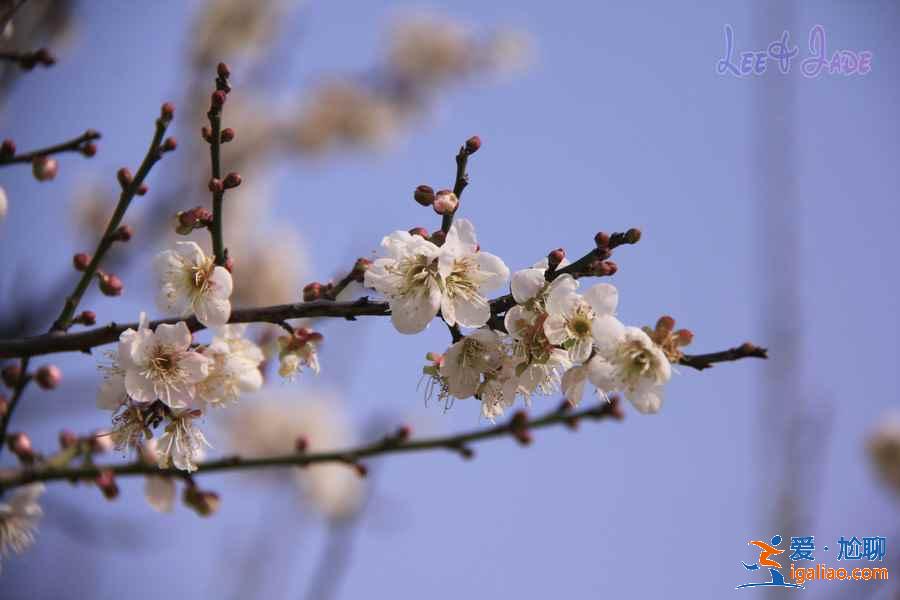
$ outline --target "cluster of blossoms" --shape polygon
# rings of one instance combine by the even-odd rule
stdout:
[[[194,313],[199,322],[213,329],[214,335],[209,344],[196,344],[186,322],[164,323],[151,330],[143,312],[137,330],[129,329],[121,334],[117,349],[109,354],[110,364],[102,367],[106,377],[98,393],[97,406],[113,412],[110,439],[119,450],[138,449],[142,456],[150,456],[161,466],[193,471],[208,442],[196,423],[210,409],[234,404],[242,393],[258,390],[264,382],[260,367],[265,358],[261,348],[245,336],[245,325],[227,325],[231,312],[232,277],[227,269],[218,265],[194,242],[178,242],[176,249],[160,252],[155,261],[161,291],[157,301],[164,311],[184,318]],[[305,364],[318,373],[316,346],[322,336],[301,328],[292,337],[280,338],[282,374],[289,377]],[[154,440],[153,429],[162,427],[163,434]]]
[[[441,354],[430,353],[423,371],[428,380],[426,396],[436,395],[446,405],[454,399],[476,398],[481,401],[483,417],[494,420],[521,395],[528,402],[533,394],[551,394],[560,388],[573,406],[581,402],[586,382],[593,384],[601,397],[621,391],[641,413],[657,413],[663,401],[663,387],[671,375],[671,363],[680,358],[677,347],[690,341],[686,330],[671,334],[671,318],[665,317],[653,332],[626,326],[617,319],[618,291],[611,284],[599,283],[579,294],[579,283],[571,274],[554,272],[567,264],[558,257],[552,270],[547,260],[511,275],[501,259],[480,249],[471,222],[456,219],[441,247],[421,236],[402,231],[393,232],[381,242],[388,255],[375,261],[365,275],[365,285],[383,293],[390,303],[392,320],[398,332],[409,334],[422,331],[439,312],[447,326],[473,328]],[[491,305],[484,294],[505,285],[509,281],[513,303],[501,324],[492,319]]]

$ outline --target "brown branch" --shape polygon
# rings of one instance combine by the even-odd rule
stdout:
[[[440,450],[455,452],[464,458],[475,456],[470,444],[509,435],[525,445],[531,440],[529,431],[559,425],[575,428],[580,420],[622,419],[623,415],[618,399],[614,398],[607,402],[572,412],[567,403],[537,419],[529,420],[524,411],[519,411],[506,423],[487,428],[449,436],[410,440],[400,435],[390,435],[374,443],[344,450],[313,453],[299,453],[258,458],[231,456],[199,464],[194,474],[172,469],[163,469],[140,461],[116,465],[90,465],[60,468],[44,467],[26,468],[0,478],[0,492],[34,482],[93,480],[104,470],[118,476],[166,475],[185,479],[215,472],[277,467],[302,467],[314,464],[337,463],[356,465],[363,459],[393,454]]]
[[[212,196],[213,218],[210,228],[213,250],[216,265],[225,266],[227,259],[227,251],[224,245],[223,232],[223,201],[226,188],[239,186],[240,178],[235,174],[229,174],[227,178],[223,181],[221,169],[220,152],[222,140],[222,132],[221,125],[222,109],[231,88],[228,83],[229,69],[224,63],[219,63],[217,70],[216,89],[212,96],[209,110],[207,114],[210,125],[208,141],[210,145],[211,179],[209,186]]]
[[[81,299],[97,272],[100,263],[109,249],[117,238],[115,234],[133,198],[138,192],[154,164],[160,159],[163,153],[163,137],[173,115],[173,107],[168,103],[163,105],[160,116],[156,121],[156,129],[149,148],[136,174],[129,181],[120,174],[120,182],[123,187],[117,206],[97,247],[88,266],[84,271],[73,292],[66,300],[62,309],[50,331],[64,332],[71,326],[73,317]]]
[[[16,384],[11,398],[5,412],[0,419],[0,452],[1,454],[6,444],[6,436],[12,415],[24,391],[31,378],[27,372],[30,360],[29,356],[21,359],[19,368],[20,372],[19,378]]]
[[[89,129],[79,136],[68,141],[44,148],[24,153],[7,156],[0,155],[0,166],[21,163],[31,163],[35,158],[67,152],[79,152],[86,155],[91,150],[86,150],[86,146],[91,142],[101,138],[101,134],[95,130]]]
[[[0,60],[16,63],[22,70],[30,71],[37,65],[48,67],[53,66],[56,62],[55,57],[44,47],[34,51],[27,51],[23,52],[17,51],[4,51],[0,52]]]
[[[461,147],[455,159],[457,165],[453,191],[458,201],[469,182],[469,178],[466,172],[468,157],[479,149],[481,143],[479,138],[476,136],[467,140],[466,144]],[[456,212],[459,208],[458,204],[457,207],[452,213],[443,215],[442,220],[441,230],[445,235],[449,232]]]
[[[747,342],[739,346],[724,351],[705,354],[690,355],[686,354],[677,362],[679,364],[699,370],[703,370],[712,367],[714,363],[725,362],[729,362],[751,357],[764,359],[768,358],[766,348],[759,347],[749,342]]]

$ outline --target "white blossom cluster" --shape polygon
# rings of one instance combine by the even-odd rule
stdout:
[[[227,325],[231,312],[232,277],[228,270],[218,265],[194,242],[178,242],[176,249],[160,253],[155,260],[160,290],[157,303],[167,313],[185,317],[194,314],[201,323],[213,329],[214,335],[209,344],[196,344],[186,322],[164,323],[151,330],[143,312],[137,330],[129,329],[121,334],[117,349],[109,354],[110,364],[102,367],[106,377],[98,393],[97,406],[113,412],[110,437],[117,450],[138,449],[145,455],[152,455],[160,466],[192,471],[208,442],[197,424],[209,409],[234,404],[242,393],[258,390],[264,381],[259,367],[265,359],[261,348],[245,336],[245,325]],[[322,336],[301,329],[295,336],[280,339],[281,374],[291,376],[305,365],[318,372],[316,344]],[[155,440],[153,430],[161,424],[163,433]]]
[[[365,285],[383,293],[390,303],[393,324],[399,332],[407,334],[421,332],[439,312],[445,323],[474,329],[439,355],[429,354],[432,363],[423,369],[428,381],[426,396],[437,395],[446,405],[454,399],[478,398],[481,402],[483,417],[494,420],[521,395],[528,402],[533,394],[550,394],[561,388],[572,405],[580,403],[588,380],[601,396],[621,391],[641,413],[655,413],[662,407],[663,387],[671,375],[670,362],[662,348],[642,329],[623,325],[616,317],[618,291],[611,284],[599,283],[579,294],[579,282],[567,273],[546,281],[547,261],[512,274],[500,258],[480,250],[472,223],[461,219],[453,223],[442,246],[400,230],[385,237],[381,244],[389,256],[376,260],[365,274]],[[509,281],[515,304],[506,314],[502,329],[491,323],[490,305],[484,294],[503,286]]]

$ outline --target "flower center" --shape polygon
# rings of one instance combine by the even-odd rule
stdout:
[[[190,285],[194,293],[198,295],[203,295],[208,291],[211,285],[210,276],[214,267],[212,260],[207,260],[201,265],[192,266],[190,270]]]
[[[630,386],[636,385],[639,379],[645,375],[654,368],[654,357],[646,347],[639,341],[633,341],[625,344],[620,348],[619,353],[620,362],[622,370],[622,379]]]
[[[591,322],[585,315],[579,314],[569,322],[569,328],[574,337],[583,338],[591,334]]]
[[[407,257],[398,262],[393,271],[403,279],[399,291],[401,295],[407,295],[411,293],[422,293],[429,288],[429,279],[437,280],[437,259],[429,260],[427,256],[416,255],[418,256]]]
[[[464,258],[455,260],[453,268],[450,274],[446,277],[444,282],[447,294],[451,297],[457,296],[469,299],[478,296],[479,276],[477,265],[471,257]]]

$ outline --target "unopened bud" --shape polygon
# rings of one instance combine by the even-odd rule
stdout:
[[[225,260],[223,267],[230,273],[232,273],[234,268],[234,261],[232,257],[228,256]],[[226,251],[227,253],[227,248]]]
[[[668,334],[672,332],[674,328],[675,324],[675,320],[670,316],[666,315],[659,318],[656,324],[655,328],[657,332],[664,334]]]
[[[58,438],[59,440],[59,444],[62,449],[67,449],[75,446],[78,442],[78,437],[72,430],[64,429],[59,432]]]
[[[208,184],[208,189],[215,194],[219,194],[223,192],[225,188],[224,184],[221,180],[216,178],[211,178]]]
[[[432,206],[436,213],[442,215],[448,215],[454,213],[458,206],[459,201],[456,195],[450,190],[445,189],[437,192]]]
[[[119,494],[119,489],[113,472],[107,469],[100,472],[95,479],[95,483],[107,500],[114,500]]]
[[[393,438],[398,442],[404,442],[408,440],[412,435],[412,427],[407,424],[402,424],[397,430]]]
[[[227,64],[223,62],[219,62],[217,66],[217,73],[218,77],[222,78],[227,80],[230,76],[230,70]]]
[[[170,102],[166,102],[162,104],[161,109],[160,118],[167,122],[172,120],[174,116],[175,109],[174,105]]]
[[[208,126],[203,126],[201,129],[201,135],[204,140],[208,142],[212,142],[212,129]]]
[[[167,137],[164,141],[161,147],[161,152],[169,152],[174,151],[177,147],[177,140],[173,137]]]
[[[221,90],[216,90],[211,96],[211,107],[214,109],[219,109],[225,104],[227,97],[225,92]]]
[[[82,146],[80,150],[82,154],[86,157],[92,157],[96,155],[97,151],[97,145],[92,142],[88,142]]]
[[[38,156],[33,159],[32,164],[32,171],[35,178],[39,181],[49,181],[54,179],[58,172],[58,164],[56,160],[50,157],[44,156]]]
[[[241,185],[242,181],[241,177],[238,173],[232,172],[228,173],[223,181],[224,188],[229,189],[237,187]]]
[[[227,143],[233,141],[235,137],[235,131],[231,128],[226,128],[221,131],[220,138],[220,143]]]
[[[556,269],[565,258],[566,254],[564,248],[558,248],[548,253],[548,265],[550,269]]]
[[[641,230],[636,228],[630,228],[625,234],[625,242],[629,244],[636,244],[641,238]]]
[[[418,185],[414,192],[414,198],[416,202],[423,206],[428,206],[432,205],[435,199],[434,189],[427,185]]]
[[[50,364],[52,365],[44,365],[39,368],[35,375],[35,380],[40,387],[45,390],[51,390],[56,388],[61,383],[62,377],[62,372],[57,366]]]
[[[149,186],[145,183],[141,183],[141,184],[135,192],[137,196],[144,196],[149,190]]]
[[[357,282],[363,283],[365,273],[372,264],[371,260],[364,258],[359,258],[355,263],[353,269],[350,274],[352,279]]]
[[[188,485],[185,489],[183,495],[183,502],[200,516],[210,516],[218,510],[220,503],[220,498],[215,492],[200,490],[194,485]]]
[[[116,229],[112,235],[112,239],[115,241],[127,242],[130,241],[133,236],[133,229],[128,225],[122,225]]]
[[[481,141],[479,136],[471,136],[466,142],[465,146],[467,154],[473,154],[479,150],[481,146]]]
[[[124,287],[124,285],[120,279],[115,275],[103,273],[99,275],[99,286],[102,293],[107,296],[118,296],[122,294]]]
[[[10,139],[5,139],[0,146],[0,158],[11,158],[15,156],[16,150],[16,145],[14,141]]]
[[[351,464],[359,477],[364,478],[368,475],[368,468],[361,463],[355,462]]]
[[[19,365],[15,363],[13,363],[4,367],[0,373],[0,377],[5,385],[9,388],[13,389],[17,386],[22,376],[22,371]]]
[[[690,330],[686,329],[681,329],[675,332],[676,340],[676,344],[679,346],[685,346],[690,345],[693,340],[693,334]]]
[[[75,320],[80,323],[87,326],[91,326],[96,324],[96,313],[91,310],[85,310],[78,315]]]
[[[308,441],[306,437],[300,435],[295,441],[295,451],[302,454],[306,452],[308,448]]]
[[[85,253],[78,253],[73,256],[73,265],[76,270],[81,272],[85,271],[88,267],[91,261],[91,256]]]
[[[10,433],[8,437],[8,447],[20,460],[29,461],[34,458],[34,450],[29,436],[23,432]]]
[[[429,239],[433,243],[438,246],[441,246],[446,240],[446,234],[443,230],[439,229],[432,233]]]
[[[598,261],[593,264],[592,270],[594,275],[599,277],[606,276],[612,276],[617,272],[618,268],[615,262],[606,260],[608,261]]]
[[[610,236],[606,233],[601,231],[596,234],[594,238],[595,244],[598,249],[604,249],[608,248],[610,240]]]
[[[313,282],[304,286],[302,294],[303,301],[308,302],[317,300],[321,298],[323,293],[322,285],[317,282]]]
[[[128,187],[133,182],[133,176],[130,170],[126,167],[121,167],[117,172],[117,179],[120,185],[123,189]]]
[[[428,231],[422,227],[414,227],[408,231],[411,235],[415,236],[419,236],[423,238],[428,239],[429,235]]]
[[[0,394],[0,418],[6,415],[8,411],[9,407],[8,401],[6,397],[2,394]]]

